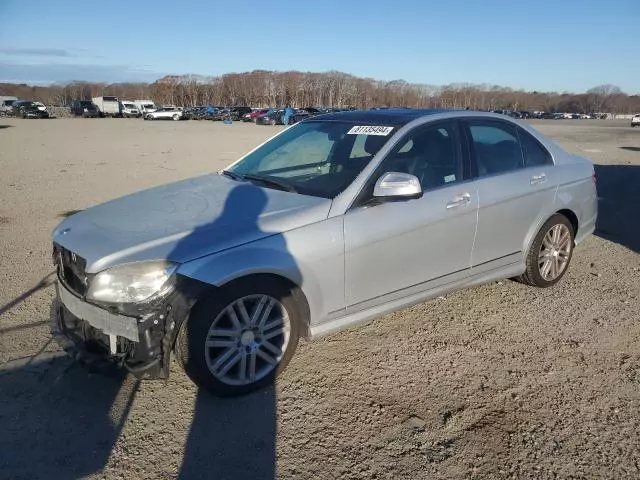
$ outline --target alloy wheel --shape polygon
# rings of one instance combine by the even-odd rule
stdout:
[[[563,224],[556,224],[549,229],[543,239],[538,258],[538,263],[540,274],[545,281],[552,281],[559,277],[565,270],[569,261],[572,245],[571,233],[568,227]]]
[[[257,294],[243,297],[235,300],[221,311],[212,323],[205,340],[205,360],[210,373],[218,380],[228,385],[240,386],[251,384],[265,377],[277,367],[285,352],[289,343],[291,326],[289,316],[283,305],[272,296]]]

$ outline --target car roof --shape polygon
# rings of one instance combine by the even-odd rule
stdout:
[[[418,118],[453,111],[445,109],[422,109],[400,108],[388,108],[383,109],[360,110],[336,112],[314,117],[312,118],[323,121],[339,121],[357,124],[402,126]]]

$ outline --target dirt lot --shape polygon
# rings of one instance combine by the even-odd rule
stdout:
[[[482,479],[507,478],[640,478],[640,129],[630,129],[625,121],[565,121],[537,122],[537,126],[572,152],[580,152],[597,162],[601,216],[597,233],[576,250],[568,276],[555,288],[539,291],[507,280],[451,295],[379,319],[370,324],[302,345],[276,387],[240,399],[219,400],[198,392],[174,364],[172,377],[166,384],[92,374],[61,354],[48,333],[49,306],[53,293],[49,234],[64,213],[144,188],[214,170],[271,135],[277,127],[201,122],[153,122],[113,119],[60,119],[52,120],[1,120],[0,138],[0,477],[16,479],[56,478],[215,479],[309,478]]]

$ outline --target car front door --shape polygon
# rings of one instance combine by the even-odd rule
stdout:
[[[544,220],[544,216],[552,209],[557,182],[553,173],[553,163],[550,154],[529,134],[513,123],[490,119],[471,119],[463,122],[472,162],[472,168],[477,176],[476,184],[479,197],[478,224],[472,259],[474,274],[515,263],[522,260],[528,237],[534,227]],[[535,154],[534,148],[542,149]]]
[[[358,311],[430,289],[440,285],[462,279],[469,274],[472,247],[476,226],[477,196],[473,183],[465,180],[466,173],[463,165],[457,121],[450,121],[418,127],[401,140],[383,161],[356,203],[344,216],[346,294],[347,312]],[[373,184],[382,174],[393,171],[413,174],[421,181],[423,193],[422,198],[378,203],[372,198]]]

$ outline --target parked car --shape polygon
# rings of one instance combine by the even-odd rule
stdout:
[[[14,96],[0,96],[0,116],[7,116],[12,115],[12,106],[14,102],[18,101],[18,98]]]
[[[305,109],[299,109],[295,111],[290,120],[290,124],[298,123],[299,122],[308,118],[315,116]]]
[[[46,106],[41,102],[35,101],[33,102],[32,102],[39,110],[43,111],[47,110]]]
[[[29,118],[49,118],[49,113],[45,110],[40,110],[35,102],[29,101],[17,101],[12,103],[12,115],[16,117]]]
[[[101,97],[96,97],[92,98],[92,101],[96,106],[100,112],[101,116],[112,116],[110,117],[120,116],[120,104],[118,98],[114,96],[103,96]]]
[[[183,119],[193,119],[197,117],[200,113],[202,111],[203,107],[188,107],[183,109]]]
[[[255,123],[259,125],[283,125],[282,118],[284,114],[284,109],[271,109],[266,113],[257,117],[256,118]]]
[[[140,112],[135,104],[131,101],[125,100],[120,101],[120,113],[122,117],[129,118],[133,117],[137,118],[141,116],[141,112]]]
[[[245,114],[242,119],[245,122],[253,122],[255,123],[257,118],[260,116],[270,112],[273,109],[267,108],[262,108],[260,109],[255,109],[249,113]]]
[[[637,114],[633,116],[631,120],[631,127],[633,127],[640,126],[640,114]]]
[[[231,120],[236,121],[240,121],[243,117],[245,115],[251,113],[252,109],[250,107],[242,106],[238,106],[236,107],[232,107],[230,110],[230,116]]]
[[[183,111],[175,107],[168,107],[166,108],[162,108],[153,112],[145,114],[144,119],[147,120],[161,120],[159,119],[172,120],[177,121],[183,119]]]
[[[315,337],[462,288],[516,276],[524,284],[543,288],[555,285],[567,271],[575,248],[596,229],[597,198],[593,163],[566,151],[529,126],[502,115],[460,111],[392,109],[328,114],[292,126],[217,173],[154,188],[89,208],[67,218],[53,230],[53,257],[58,274],[53,333],[75,341],[75,349],[89,350],[92,358],[110,359],[142,378],[167,377],[172,350],[190,377],[199,385],[217,395],[240,395],[269,384],[287,366],[301,336]]]
[[[82,100],[73,100],[71,103],[70,108],[72,115],[78,116],[89,117],[95,118],[101,116],[99,111],[97,107],[92,101]]]
[[[205,119],[215,121],[222,121],[230,117],[230,109],[222,107],[214,107],[212,108],[208,108],[205,112]]]

